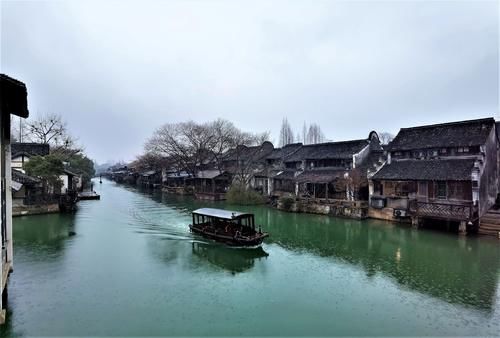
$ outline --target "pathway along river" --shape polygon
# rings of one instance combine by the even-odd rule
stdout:
[[[96,189],[103,195],[101,201],[81,201],[76,215],[51,215],[16,218],[14,222],[15,265],[9,286],[8,322],[0,329],[2,335],[94,336],[119,335],[396,335],[500,335],[500,242],[485,238],[461,238],[452,234],[416,230],[383,222],[347,220],[313,215],[284,213],[266,207],[238,208],[255,212],[257,221],[272,235],[263,246],[263,251],[244,251],[226,248],[189,234],[190,210],[212,204],[159,194],[153,196],[106,181]],[[218,202],[217,207],[235,208]]]

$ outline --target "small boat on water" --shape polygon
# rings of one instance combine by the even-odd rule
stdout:
[[[210,239],[223,243],[230,246],[253,247],[261,245],[263,240],[270,235],[262,231],[259,225],[257,231],[253,214],[212,208],[201,208],[192,212],[192,224],[189,226],[191,231],[204,237]]]

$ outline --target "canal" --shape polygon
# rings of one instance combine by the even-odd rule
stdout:
[[[255,212],[257,221],[272,235],[259,251],[230,249],[198,238],[189,233],[190,211],[201,206],[214,205],[176,196],[150,195],[106,181],[97,188],[102,200],[80,202],[76,215],[47,215],[14,219],[15,263],[9,284],[8,321],[1,329],[1,336],[44,336],[263,335],[269,336],[394,335],[499,335],[500,328],[500,242],[485,238],[462,238],[452,234],[418,230],[377,221],[358,221],[311,215],[285,213],[265,207],[234,207],[220,203],[215,206]]]

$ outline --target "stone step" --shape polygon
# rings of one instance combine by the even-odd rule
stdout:
[[[485,224],[481,224],[479,228],[481,229],[495,231],[500,231],[500,227],[499,225]]]
[[[488,212],[488,213],[500,215],[500,209],[495,209],[497,210],[493,209],[490,209]]]
[[[480,218],[481,223],[483,223],[500,224],[500,218],[496,217],[492,217],[488,215],[486,215]]]
[[[499,233],[499,231],[486,230],[479,228],[478,230],[478,234],[483,235],[493,236],[496,237],[500,238]]]

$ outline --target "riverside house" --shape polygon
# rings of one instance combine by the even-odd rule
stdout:
[[[0,90],[2,97],[0,104],[0,197],[0,219],[2,250],[1,251],[1,259],[0,278],[1,286],[0,309],[0,323],[4,323],[6,314],[5,307],[7,294],[6,289],[9,275],[13,268],[13,249],[12,226],[12,199],[11,184],[12,184],[10,131],[11,123],[11,115],[15,115],[26,119],[29,115],[27,103],[27,90],[25,84],[10,77],[0,73]]]
[[[443,223],[456,228],[462,233],[478,230],[481,218],[494,206],[498,193],[498,159],[499,141],[494,118],[471,120],[401,129],[389,147],[387,163],[371,177],[370,190],[370,217],[391,220],[411,222],[416,226],[424,225],[431,219],[433,224]]]
[[[50,147],[48,144],[34,143],[21,143],[17,142],[11,144],[11,151],[12,157],[11,164],[12,168],[23,171],[24,165],[31,157],[38,156],[44,156],[49,155],[50,151]]]
[[[225,194],[229,188],[231,183],[232,175],[227,172],[216,169],[209,169],[205,170],[201,170],[197,172],[193,180],[193,185],[196,198],[202,200],[212,200],[214,201],[225,200]]]
[[[232,176],[232,182],[241,182],[249,185],[255,188],[256,186],[256,178],[258,182],[260,173],[267,168],[266,160],[269,155],[273,153],[275,149],[273,144],[267,141],[257,146],[249,146],[241,145],[228,151],[224,158],[222,163],[224,170]]]
[[[366,218],[368,210],[367,204],[368,196],[368,170],[377,168],[383,155],[383,150],[376,132],[371,132],[367,139],[306,145],[298,144],[291,144],[280,149],[276,149],[266,158],[268,166],[265,171],[261,171],[258,175],[261,182],[267,178],[267,183],[260,183],[261,189],[274,199],[286,197],[296,200],[289,209],[296,211],[321,213],[359,218]],[[284,206],[278,203],[278,207]]]

